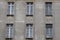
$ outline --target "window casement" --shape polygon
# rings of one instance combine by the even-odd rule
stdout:
[[[14,2],[8,2],[8,11],[7,16],[14,16]]]
[[[8,39],[12,39],[13,37],[13,24],[6,24],[6,38]]]
[[[27,2],[27,12],[26,16],[33,16],[33,2]]]
[[[52,2],[45,2],[45,15],[48,16],[52,16]]]
[[[26,24],[26,38],[33,38],[33,24]]]
[[[53,38],[53,27],[52,26],[54,25],[50,24],[46,24],[46,38]]]

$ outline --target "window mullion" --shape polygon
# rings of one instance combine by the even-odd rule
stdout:
[[[30,37],[30,24],[29,26],[29,39]]]
[[[29,4],[29,15],[31,15],[31,4]]]
[[[12,13],[12,3],[10,3],[10,16]]]

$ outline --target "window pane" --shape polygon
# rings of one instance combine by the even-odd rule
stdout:
[[[46,37],[52,37],[52,24],[46,24]]]
[[[27,38],[32,38],[33,36],[33,29],[32,24],[27,24],[26,26],[27,30],[26,28],[26,33],[27,35],[26,34]]]
[[[34,15],[32,14],[33,10],[33,3],[31,2],[27,2],[27,15]]]
[[[12,24],[8,24],[7,27],[7,38],[12,38],[13,36],[13,25]]]
[[[45,12],[47,13],[44,13],[48,16],[52,15],[52,2],[46,2],[45,6],[46,4],[46,9]]]
[[[8,15],[13,15],[14,6],[14,2],[8,2]]]

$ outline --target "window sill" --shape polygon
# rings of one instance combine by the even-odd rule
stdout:
[[[44,16],[50,17],[54,16],[52,15],[46,15]]]
[[[13,15],[9,15],[9,14],[6,16],[15,16]]]
[[[32,15],[25,15],[28,16],[34,16]]]

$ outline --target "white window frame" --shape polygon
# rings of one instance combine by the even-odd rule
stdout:
[[[46,27],[46,38],[52,38],[53,36],[53,29],[52,24],[47,24]],[[49,26],[47,28],[47,25],[51,25]],[[51,27],[50,28],[50,26],[51,26]]]
[[[28,3],[27,6],[27,15],[33,15],[33,3],[31,4],[32,3]]]
[[[33,38],[33,27],[31,26],[34,26],[30,24],[26,24],[29,26],[26,26],[26,38]]]
[[[7,27],[6,31],[7,33],[7,38],[13,38],[13,24],[8,24]]]
[[[52,16],[52,2],[46,2],[45,4],[46,8],[45,6],[46,10],[45,11],[47,12],[45,12],[46,16]]]
[[[9,2],[8,5],[8,15],[13,15],[14,7],[14,2]]]

